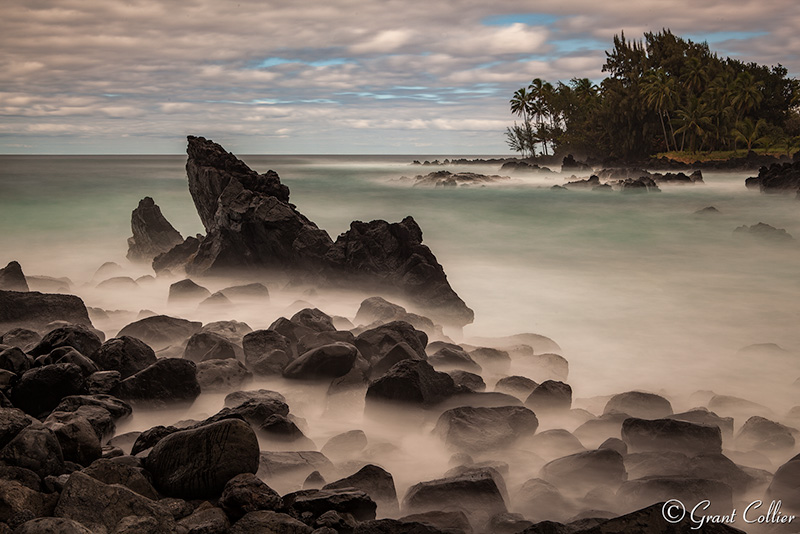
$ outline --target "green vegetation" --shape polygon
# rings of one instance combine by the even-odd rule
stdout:
[[[770,153],[787,153],[800,142],[800,81],[787,77],[787,70],[781,65],[770,67],[729,58],[721,59],[705,44],[678,37],[666,29],[657,33],[645,33],[643,41],[627,41],[624,34],[614,37],[612,52],[608,52],[603,71],[610,74],[597,86],[588,79],[573,79],[566,84],[559,81],[555,85],[537,78],[530,85],[515,92],[510,102],[510,110],[522,120],[506,130],[507,144],[525,157],[569,152],[600,157],[637,158],[665,152],[673,155],[707,153],[736,155],[757,148]]]

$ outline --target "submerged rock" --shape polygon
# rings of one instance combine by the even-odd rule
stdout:
[[[155,353],[148,345],[136,338],[128,336],[123,336],[105,341],[94,354],[90,356],[100,369],[107,371],[118,371],[122,379],[127,378],[153,364],[157,359]]]
[[[91,327],[91,322],[86,307],[81,299],[75,295],[47,294],[35,292],[28,292],[6,291],[0,290],[0,332],[15,327],[21,327],[39,330],[51,323],[59,321]]]
[[[133,404],[157,406],[162,406],[167,403],[192,403],[201,391],[197,378],[197,371],[196,364],[188,360],[172,358],[165,358],[157,361],[153,364],[124,380],[114,388],[112,394]]]
[[[765,243],[778,244],[793,244],[796,239],[784,229],[777,228],[759,221],[759,223],[749,227],[745,225],[738,227],[734,230],[734,234],[740,234],[760,241]]]
[[[624,420],[621,432],[622,438],[632,452],[649,451],[673,451],[693,455],[701,453],[720,453],[722,449],[722,439],[720,427],[712,426],[705,426],[688,422],[670,419],[647,420],[634,418]]]
[[[141,340],[155,350],[159,350],[174,344],[181,344],[201,329],[203,323],[161,315],[157,315],[138,320],[126,326],[118,333],[116,337],[130,336]]]
[[[133,236],[128,239],[129,250],[128,248],[127,258],[132,261],[150,261],[157,255],[167,252],[175,246],[183,242],[182,236],[163,216],[159,207],[151,197],[144,197],[139,203],[137,208],[133,210],[131,217],[131,225]]]
[[[383,401],[415,404],[421,406],[431,406],[444,400],[456,393],[456,387],[451,377],[445,373],[436,372],[432,366],[425,361],[419,360],[403,360],[396,364],[385,374],[370,384],[366,396],[368,405],[371,401]]]
[[[471,453],[501,449],[513,446],[515,441],[525,437],[533,435],[538,427],[538,421],[536,415],[529,409],[519,406],[510,406],[491,408],[476,408],[465,406],[447,410],[439,417],[434,432],[442,438],[447,445]]]
[[[613,413],[624,413],[636,418],[649,419],[656,419],[666,417],[673,414],[673,410],[671,404],[666,398],[655,394],[637,391],[632,391],[614,395],[607,403],[603,411],[604,414]]]

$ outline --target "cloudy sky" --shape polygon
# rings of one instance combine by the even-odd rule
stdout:
[[[504,0],[328,0],[324,3],[289,0],[128,0],[4,0],[0,9],[0,153],[182,153],[187,133],[210,137],[241,153],[305,153],[508,154],[502,131],[514,120],[507,108],[510,94],[536,76],[552,81],[581,77],[602,80],[601,68],[613,35],[623,29],[629,38],[666,27],[679,35],[706,41],[721,55],[787,67],[792,75],[800,75],[800,3],[795,0]]]

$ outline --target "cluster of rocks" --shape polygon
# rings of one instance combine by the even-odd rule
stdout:
[[[508,181],[511,177],[496,175],[489,175],[467,172],[452,173],[448,171],[441,170],[424,175],[418,175],[413,178],[403,176],[398,180],[404,182],[412,182],[414,187],[420,186],[427,187],[454,187],[459,186],[466,187],[474,185],[483,185],[500,182]]]
[[[573,175],[570,180],[562,186],[553,186],[553,189],[590,189],[596,191],[649,192],[661,192],[659,185],[670,184],[694,184],[703,183],[702,171],[696,170],[689,175],[682,173],[669,173],[663,174],[650,172],[635,168],[607,168],[584,179],[578,179]]]
[[[762,193],[773,194],[795,194],[798,199],[800,199],[800,153],[796,153],[793,162],[777,163],[761,167],[757,176],[745,179],[745,184],[748,189],[759,189]]]
[[[369,222],[354,221],[335,241],[289,203],[289,190],[273,170],[260,175],[219,145],[202,137],[189,136],[186,167],[190,192],[207,235],[181,240],[150,199],[144,199],[133,213],[131,255],[154,254],[153,267],[156,272],[181,271],[198,276],[227,275],[247,275],[280,272],[296,281],[323,287],[338,287],[397,294],[446,324],[460,327],[473,321],[473,312],[449,285],[444,270],[430,249],[422,243],[422,231],[411,216],[398,223],[377,220]]]
[[[333,317],[310,307],[258,331],[234,320],[204,324],[166,316],[152,316],[129,324],[108,341],[88,324],[56,323],[28,329],[26,307],[11,307],[11,327],[0,339],[0,532],[212,533],[281,532],[326,534],[365,533],[452,533],[637,532],[645,526],[655,532],[691,532],[691,520],[672,526],[664,521],[659,503],[673,498],[692,503],[711,498],[714,512],[729,510],[755,495],[767,501],[781,499],[786,512],[800,510],[799,456],[793,456],[799,432],[762,407],[743,399],[712,395],[701,407],[675,414],[672,403],[662,395],[633,391],[610,396],[598,414],[574,408],[568,363],[553,340],[530,334],[456,344],[442,336],[431,320],[376,296],[365,300],[346,329],[337,328]],[[332,437],[319,449],[280,392],[246,389],[253,376],[280,377],[290,383],[316,384],[327,389],[326,402],[333,408],[354,397],[364,401],[367,417],[385,420],[388,414],[414,414],[431,423],[431,436],[453,454],[449,466],[411,484],[400,499],[392,473],[379,465],[394,449],[356,428]],[[135,411],[190,405],[204,391],[228,392],[223,409],[209,417],[118,435],[115,428]],[[0,290],[0,295],[26,295],[34,308],[48,295]],[[513,360],[531,372],[508,376]],[[703,532],[739,532],[721,523]],[[744,419],[737,431],[731,414]]]
[[[738,227],[734,230],[734,234],[747,237],[757,241],[757,242],[778,245],[795,244],[796,242],[793,236],[784,229],[777,228],[762,222],[750,226],[744,225]]]

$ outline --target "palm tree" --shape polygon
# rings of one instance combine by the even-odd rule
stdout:
[[[531,96],[527,91],[526,88],[521,88],[515,92],[510,102],[509,100],[511,112],[522,117],[524,122],[528,122],[530,114]]]
[[[746,143],[748,152],[751,150],[753,145],[758,142],[762,142],[766,140],[765,138],[760,136],[761,132],[767,125],[765,119],[760,119],[755,123],[749,116],[743,120],[738,122],[736,126],[731,132],[737,140],[741,140]]]
[[[764,86],[764,82],[760,80],[757,81],[751,73],[745,71],[740,73],[737,77],[733,89],[733,93],[731,99],[731,103],[737,112],[737,123],[742,116],[752,110],[757,109],[764,97],[762,90]]]
[[[677,97],[675,80],[668,75],[663,69],[660,68],[655,71],[650,71],[645,77],[640,90],[647,107],[656,111],[660,120],[665,143],[668,152],[671,148],[665,125],[665,115],[669,123],[669,114],[668,110],[674,106],[674,102]]]
[[[690,150],[695,153],[697,150],[696,142],[698,137],[704,142],[707,135],[713,128],[713,123],[711,117],[711,113],[707,105],[695,96],[690,96],[687,106],[677,111],[677,119],[683,124],[674,132],[677,134],[682,134],[681,150],[683,152],[686,134],[688,133],[690,138]]]
[[[696,95],[702,92],[708,79],[708,74],[705,66],[697,56],[688,58],[685,69],[681,77],[681,80],[689,95],[695,94]]]

